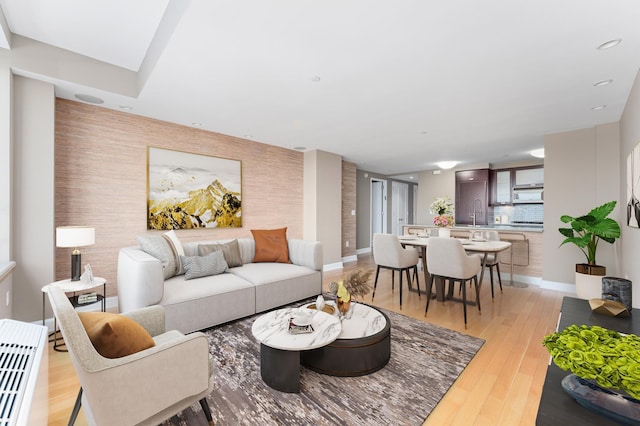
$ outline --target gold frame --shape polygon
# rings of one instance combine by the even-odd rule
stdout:
[[[242,161],[149,146],[147,150],[147,229],[157,230],[242,227],[241,189],[242,185]]]

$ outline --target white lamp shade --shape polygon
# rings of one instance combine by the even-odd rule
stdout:
[[[56,247],[70,247],[74,248],[92,245],[95,243],[95,228],[84,226],[64,226],[56,228]]]

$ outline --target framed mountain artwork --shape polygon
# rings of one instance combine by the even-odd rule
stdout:
[[[191,153],[148,147],[147,158],[147,228],[160,230],[206,228],[242,227],[241,190],[241,161]]]

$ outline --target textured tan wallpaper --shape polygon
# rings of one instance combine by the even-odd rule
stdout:
[[[82,264],[91,263],[94,274],[108,279],[108,296],[116,295],[116,276],[118,251],[121,247],[137,245],[136,235],[162,232],[146,230],[147,168],[147,145],[156,147],[234,159],[242,161],[242,196],[243,228],[176,230],[181,241],[251,237],[250,229],[266,229],[287,227],[288,238],[303,238],[303,153],[246,140],[66,100],[56,99],[55,172],[55,225],[86,225],[96,227],[96,244],[82,249]],[[64,279],[70,275],[70,249],[56,248],[56,279]]]

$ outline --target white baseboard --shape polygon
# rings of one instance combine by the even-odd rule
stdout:
[[[576,288],[574,284],[570,284],[559,282],[541,280],[540,288],[547,289],[558,291],[569,293],[576,296]]]
[[[343,263],[355,262],[359,259],[357,259],[357,255],[354,255],[350,256],[346,256],[342,258]]]
[[[356,251],[356,255],[362,254],[366,254],[372,252],[371,247],[365,247],[367,248],[357,249]]]
[[[335,262],[335,263],[323,265],[323,272],[330,271],[343,268],[343,262]]]

